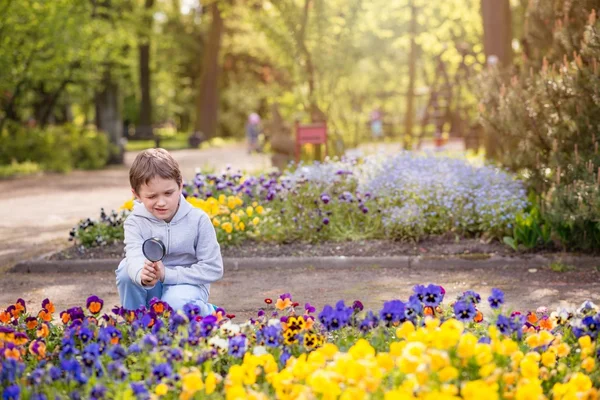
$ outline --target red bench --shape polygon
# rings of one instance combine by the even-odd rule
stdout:
[[[303,144],[325,145],[325,155],[327,155],[327,126],[326,122],[307,124],[301,124],[297,121],[295,125],[296,131],[296,140],[295,153],[296,163],[298,163],[300,159],[301,148]]]

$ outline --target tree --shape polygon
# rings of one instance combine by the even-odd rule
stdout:
[[[484,45],[485,53],[489,63],[490,57],[494,56],[502,66],[507,67],[512,64],[512,29],[510,0],[481,0],[481,10],[483,22],[484,40]]]
[[[195,127],[195,132],[201,132],[206,139],[214,137],[217,131],[217,126],[219,106],[219,80],[221,73],[220,55],[222,40],[224,29],[224,21],[220,7],[224,7],[224,1],[216,0],[207,6],[212,18],[210,27],[203,56],[201,73],[197,97],[197,107]]]
[[[136,130],[136,135],[141,138],[153,138],[152,117],[151,80],[150,59],[151,35],[149,31],[152,31],[153,21],[152,11],[153,13],[154,0],[145,0],[144,3],[142,23],[140,27],[141,31],[139,34],[139,42],[138,46],[139,50],[140,88],[141,98],[139,120],[139,124]]]

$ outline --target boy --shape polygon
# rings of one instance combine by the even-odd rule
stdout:
[[[116,271],[116,280],[122,306],[127,309],[135,309],[141,306],[148,306],[150,300],[154,297],[160,298],[176,310],[191,302],[199,306],[203,315],[210,315],[215,307],[208,302],[210,284],[222,278],[223,274],[223,263],[214,228],[208,215],[201,210],[190,205],[182,195],[183,183],[178,164],[166,150],[158,148],[146,150],[138,154],[131,167],[129,175],[132,192],[136,200],[133,210],[124,223],[124,239],[126,256]],[[142,250],[143,241],[150,238],[159,238],[167,248],[164,260],[153,263],[145,259]]]

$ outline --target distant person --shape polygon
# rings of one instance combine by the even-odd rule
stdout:
[[[129,175],[132,192],[136,199],[133,210],[124,223],[125,259],[121,261],[116,272],[116,282],[122,306],[126,309],[136,309],[142,306],[148,307],[151,299],[155,297],[167,303],[175,310],[182,309],[185,304],[192,303],[199,307],[202,315],[211,315],[216,307],[208,302],[211,283],[220,280],[223,275],[223,262],[214,227],[208,215],[200,209],[192,206],[182,195],[182,176],[178,164],[166,150],[160,148],[144,150],[137,155],[130,169]],[[142,250],[142,244],[149,238],[159,238],[167,248],[163,261],[152,262],[146,259]]]
[[[248,118],[245,129],[248,146],[248,153],[250,154],[254,151],[260,152],[261,150],[258,143],[258,139],[261,132],[261,120],[260,116],[256,113],[251,113]]]
[[[377,141],[383,138],[382,114],[379,108],[377,108],[371,112],[370,117],[370,126],[371,130],[372,138]]]

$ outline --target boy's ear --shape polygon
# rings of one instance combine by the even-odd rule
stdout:
[[[140,200],[140,199],[135,190],[136,189],[131,188],[132,193],[135,199]]]

